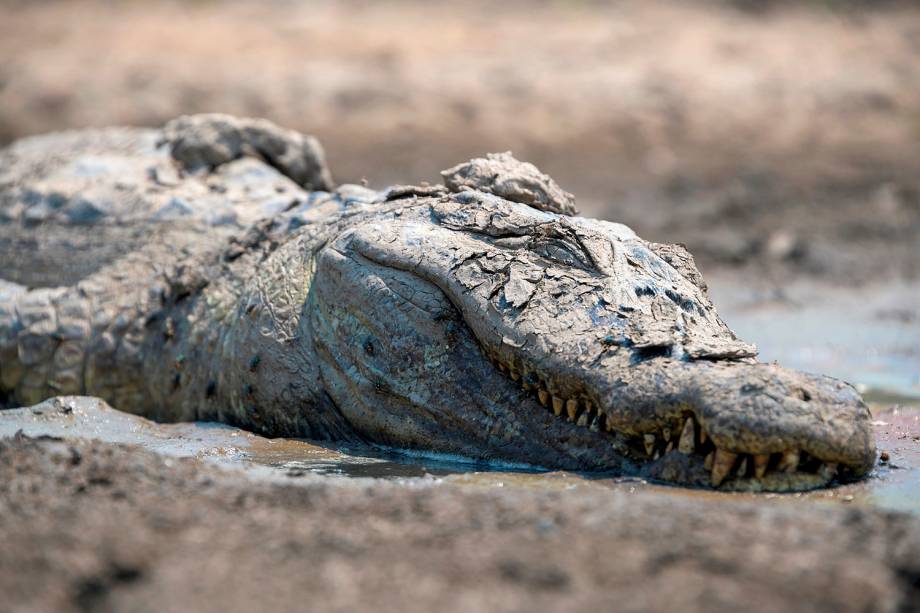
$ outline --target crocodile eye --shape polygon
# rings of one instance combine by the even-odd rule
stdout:
[[[547,238],[533,245],[532,248],[534,252],[543,257],[559,264],[566,266],[579,268],[587,270],[592,269],[590,264],[580,250],[562,240],[553,238]]]

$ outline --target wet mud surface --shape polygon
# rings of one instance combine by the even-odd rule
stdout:
[[[369,609],[386,611],[463,610],[715,610],[916,611],[920,553],[920,519],[859,504],[823,505],[804,501],[666,492],[629,483],[605,486],[570,475],[523,475],[519,473],[461,473],[441,478],[357,479],[316,474],[262,478],[258,470],[228,471],[196,458],[168,456],[135,446],[20,435],[0,439],[0,586],[3,609],[22,611],[70,610],[119,611],[241,610],[302,607],[325,610]]]
[[[159,424],[115,410],[96,399],[70,397],[49,401],[31,408],[15,409],[0,413],[0,437],[10,437],[21,431],[25,436],[90,439],[106,443],[137,445],[165,456],[203,459],[223,468],[242,471],[245,478],[269,482],[284,482],[289,479],[320,477],[397,480],[406,483],[413,479],[432,480],[475,488],[498,488],[511,485],[537,491],[579,490],[612,490],[626,493],[651,492],[678,499],[734,500],[795,502],[801,500],[844,504],[920,514],[920,404],[873,406],[874,425],[881,459],[868,479],[804,493],[788,494],[760,494],[726,493],[667,486],[633,478],[587,473],[549,472],[523,467],[505,467],[466,459],[392,451],[366,447],[323,446],[307,441],[292,439],[268,439],[227,425],[208,423]]]

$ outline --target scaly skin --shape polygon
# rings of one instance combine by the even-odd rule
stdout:
[[[262,122],[218,116],[198,116],[175,121],[161,132],[76,133],[51,146],[24,140],[1,154],[0,254],[13,254],[12,237],[98,233],[109,238],[133,230],[132,244],[102,249],[84,241],[85,254],[72,266],[67,252],[46,256],[37,277],[46,282],[58,263],[62,287],[31,289],[0,283],[0,388],[12,403],[30,404],[56,394],[97,394],[118,408],[166,420],[215,419],[269,434],[352,441],[564,469],[602,470],[687,484],[763,490],[805,489],[830,483],[838,469],[847,477],[864,475],[874,465],[875,451],[867,408],[853,388],[840,381],[755,362],[755,349],[736,338],[717,315],[691,257],[682,247],[645,242],[623,225],[550,212],[575,212],[571,197],[533,167],[501,154],[445,170],[446,186],[398,187],[379,193],[355,186],[332,187],[316,141]],[[113,204],[88,222],[73,203],[87,193],[101,194]],[[9,280],[35,285],[29,256],[4,264]],[[95,173],[73,173],[73,163],[89,159],[105,159]],[[49,195],[64,191],[66,204],[48,207]],[[267,205],[273,194],[285,194],[286,206]],[[141,160],[144,172],[126,172]]]

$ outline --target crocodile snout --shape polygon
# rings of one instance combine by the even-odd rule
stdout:
[[[631,418],[638,419],[636,430],[641,431],[643,447],[650,462],[645,469],[649,476],[670,480],[739,489],[776,490],[806,489],[827,484],[838,475],[844,478],[862,476],[872,468],[877,457],[869,410],[858,394],[848,383],[828,377],[804,373],[769,364],[742,362],[671,362],[650,368],[631,382],[625,397],[621,392],[614,401],[622,407],[632,396],[633,408],[627,411]],[[649,399],[657,396],[668,401],[651,404]]]

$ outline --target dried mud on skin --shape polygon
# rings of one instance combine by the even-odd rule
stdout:
[[[620,224],[542,212],[573,209],[572,197],[534,166],[505,153],[472,160],[443,173],[452,195],[381,202],[377,193],[354,185],[332,195],[282,187],[275,168],[309,183],[330,181],[318,142],[266,122],[207,113],[173,120],[160,133],[141,129],[88,130],[23,139],[0,153],[10,169],[0,175],[8,235],[46,235],[45,227],[82,229],[82,211],[93,207],[98,225],[126,219],[153,232],[198,227],[197,236],[137,243],[137,251],[71,286],[0,297],[0,387],[25,406],[65,392],[100,396],[121,409],[165,421],[204,419],[234,424],[266,434],[341,441],[366,440],[391,446],[566,469],[607,470],[688,484],[728,485],[774,491],[810,489],[827,483],[834,475],[859,476],[871,469],[875,456],[866,409],[853,389],[840,381],[737,360],[757,355],[720,320],[689,253],[680,246],[648,243]],[[228,215],[260,215],[267,219],[239,235],[218,233]],[[225,175],[247,149],[263,160],[247,180]],[[29,286],[33,262],[12,254],[14,281]],[[278,194],[284,190],[283,209],[265,210],[256,193]],[[74,256],[58,249],[59,270],[66,274]],[[369,378],[357,373],[377,359],[381,371]],[[175,169],[174,162],[210,173],[189,175]],[[424,309],[402,295],[427,296]],[[415,356],[404,364],[389,357],[408,352]],[[90,178],[78,170],[83,164],[96,166]],[[392,308],[408,309],[406,317],[392,317]],[[294,217],[309,214],[308,229]],[[181,205],[179,217],[162,216]],[[366,344],[354,354],[356,337]],[[170,145],[153,150],[151,140]],[[215,219],[215,207],[230,207]]]
[[[591,491],[579,496],[514,487],[475,490],[432,481],[411,486],[383,481],[323,479],[288,486],[257,483],[191,460],[168,459],[138,448],[86,442],[20,437],[0,440],[0,592],[11,610],[233,610],[299,607],[393,611],[458,610],[617,610],[916,611],[920,570],[920,522],[914,517],[863,509],[680,500],[668,496]]]

